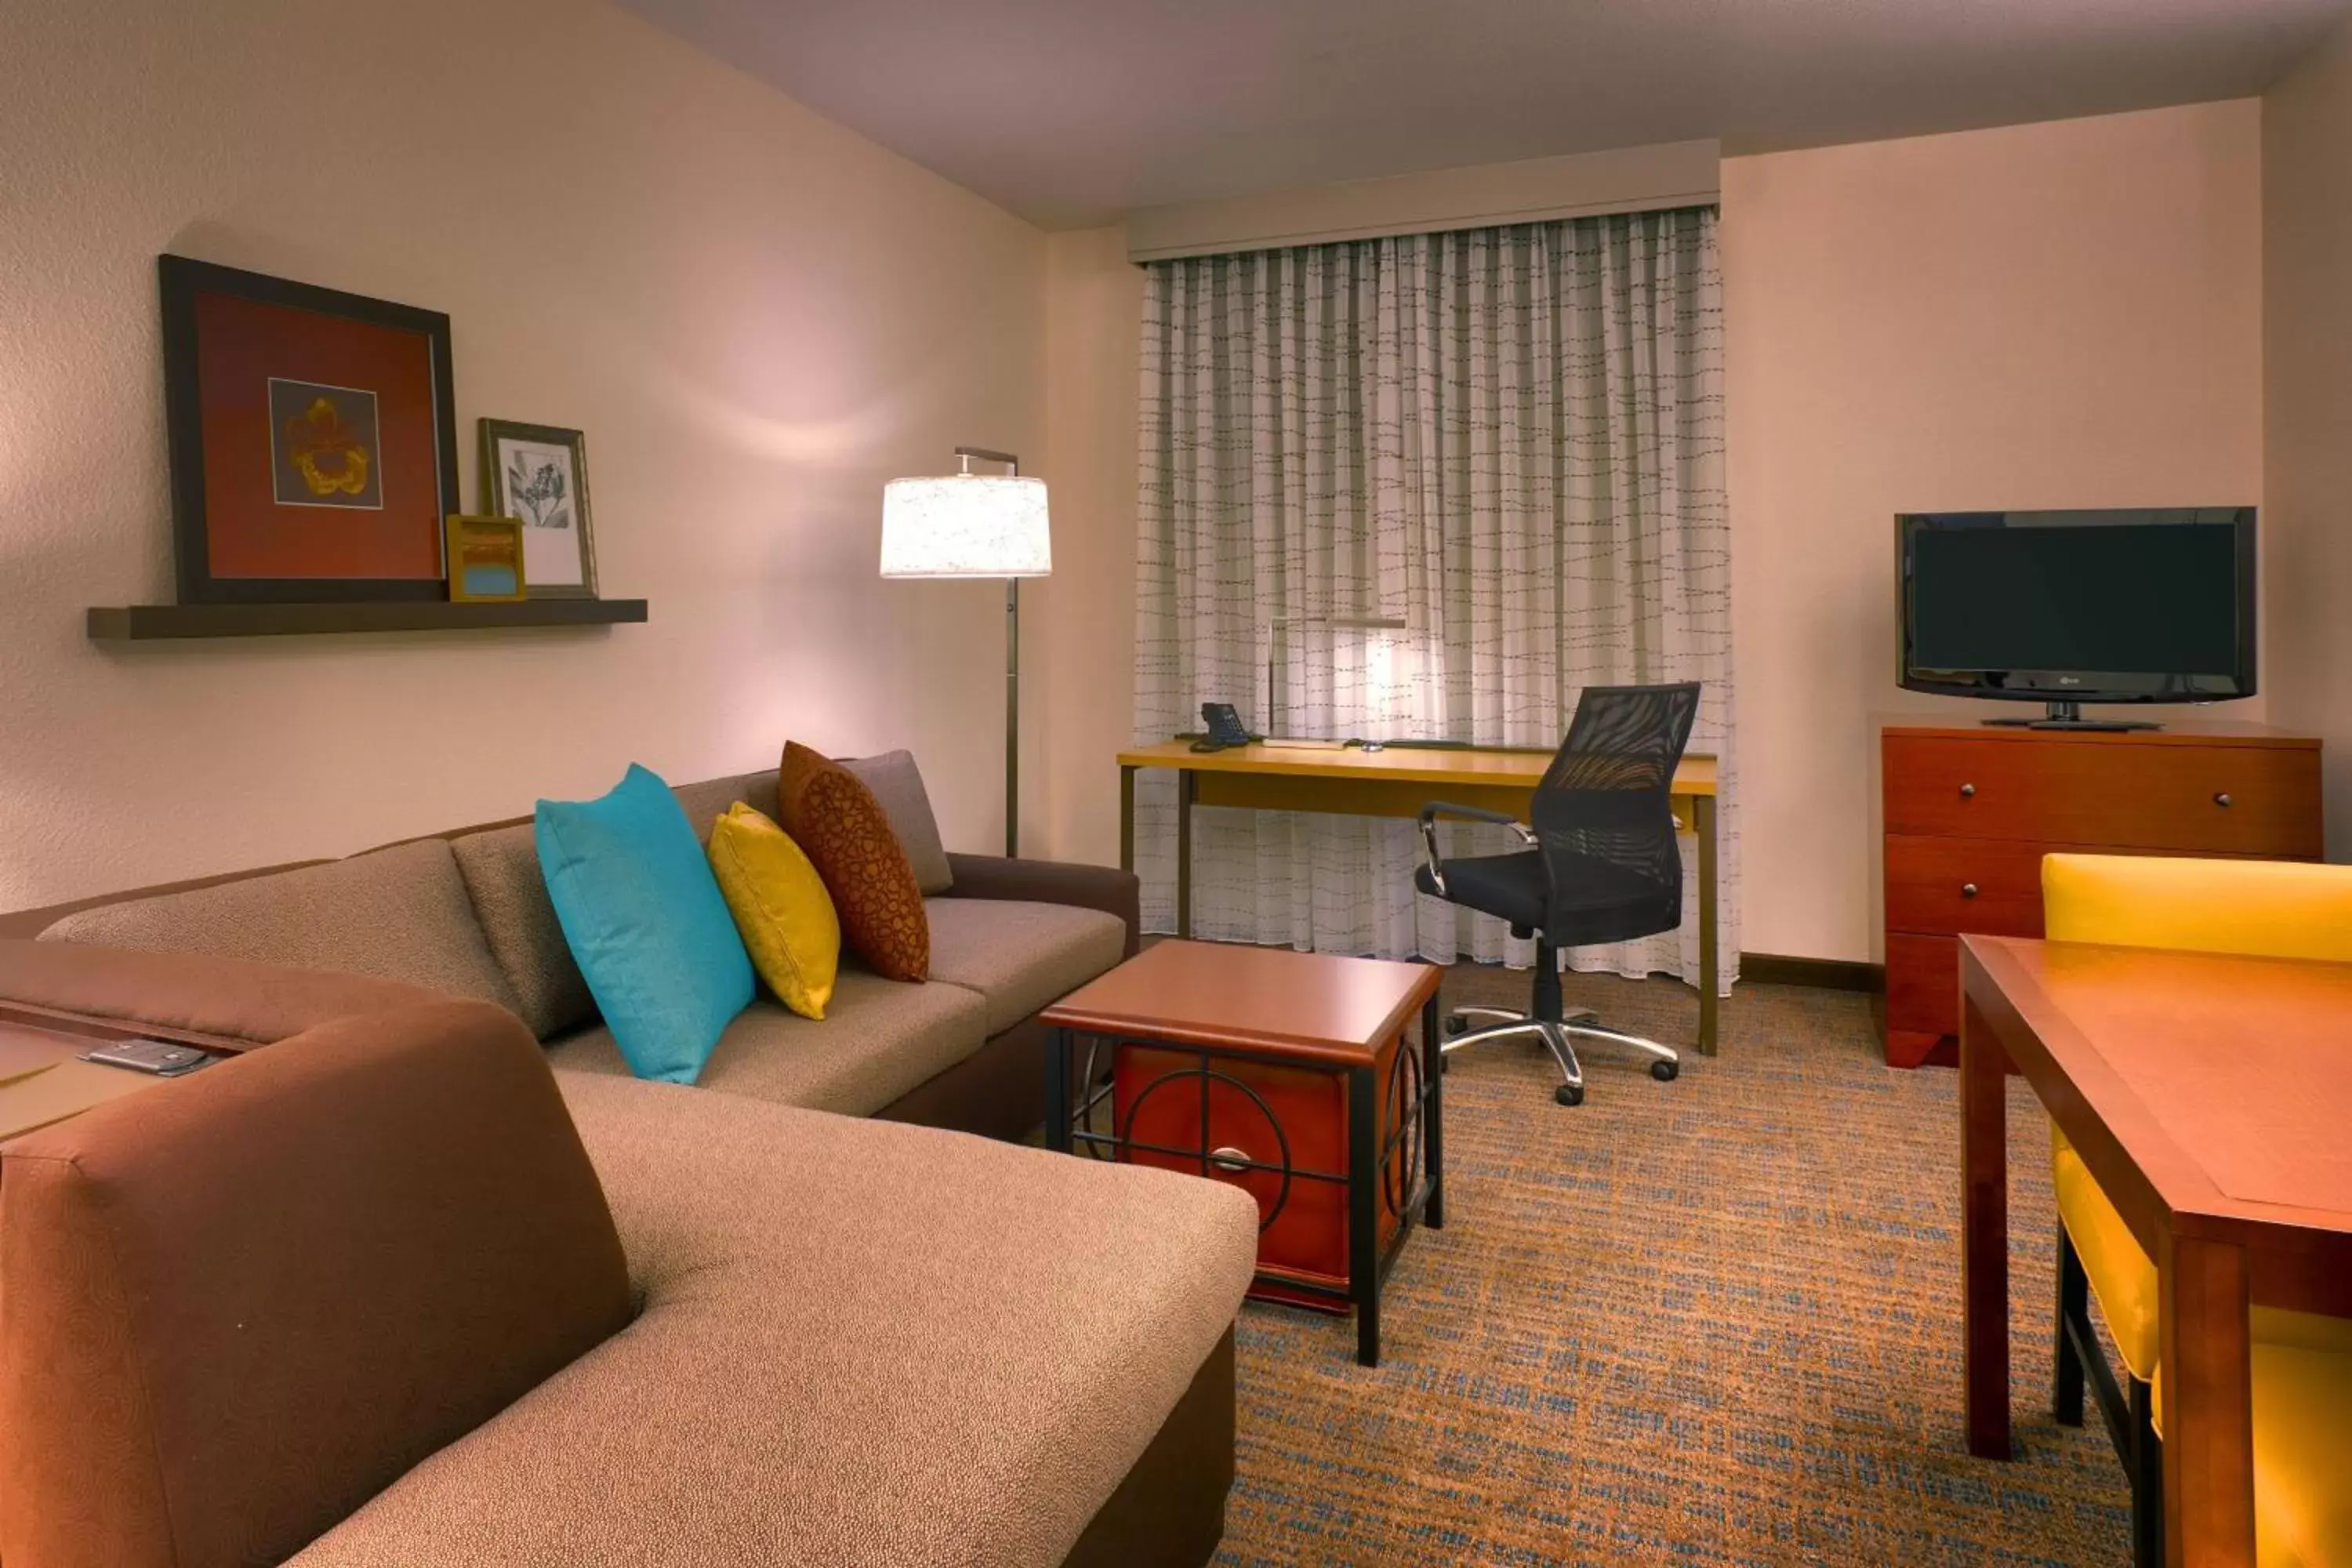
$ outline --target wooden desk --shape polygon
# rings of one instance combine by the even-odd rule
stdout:
[[[1506,812],[1527,820],[1533,793],[1554,753],[1545,751],[1509,749],[1302,750],[1253,745],[1213,752],[1192,752],[1187,742],[1176,741],[1130,749],[1118,754],[1121,775],[1121,867],[1134,869],[1134,776],[1139,768],[1167,768],[1178,773],[1177,935],[1192,936],[1192,811],[1197,805],[1416,818],[1424,805],[1436,800]],[[1696,837],[1700,963],[1698,1050],[1716,1055],[1718,1027],[1716,833],[1717,759],[1685,753],[1673,783],[1673,798]]]
[[[2005,1065],[2015,1063],[2159,1269],[2167,1562],[2245,1568],[2254,1563],[2249,1303],[2352,1317],[2352,964],[2220,956],[1972,935],[1962,937],[1960,1067],[1967,1423],[1969,1451],[1984,1458],[2011,1458]]]

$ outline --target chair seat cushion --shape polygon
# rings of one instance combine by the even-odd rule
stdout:
[[[1560,855],[1559,928],[1544,931],[1557,947],[1620,941],[1673,929],[1681,917],[1677,900],[1652,879],[1605,860],[1580,855]],[[1502,919],[1514,927],[1547,928],[1549,884],[1541,850],[1531,848],[1506,855],[1449,858],[1443,863],[1448,891],[1440,894],[1426,865],[1415,871],[1419,890]]]
[[[2158,1272],[2076,1151],[2060,1135],[2053,1139],[2053,1181],[2061,1220],[2081,1259],[2088,1284],[2129,1372],[2144,1381],[2161,1383]],[[2352,1321],[2256,1305],[2250,1313],[2250,1330],[2256,1345],[2352,1358]]]
[[[2158,1284],[2156,1268],[2074,1150],[2070,1147],[2054,1152],[2053,1173],[2060,1217],[2081,1259],[2084,1272],[2121,1356],[2131,1374],[2143,1381],[2153,1380],[2159,1355]]]
[[[2252,1350],[2253,1451],[2259,1568],[2310,1568],[2352,1563],[2352,1347],[2331,1350],[2258,1340]]]
[[[799,1017],[771,999],[759,999],[728,1024],[697,1082],[700,1087],[747,1098],[855,1116],[868,1116],[979,1050],[989,1033],[983,999],[973,990],[940,983],[916,984],[889,981],[861,969],[843,969],[822,1022]],[[629,1070],[608,1030],[600,1026],[558,1041],[549,1048],[551,1064],[561,1073],[625,1075]]]
[[[1122,920],[1098,910],[1059,904],[948,897],[925,901],[931,937],[930,977],[976,992],[984,999],[989,1034],[1000,1033],[1118,964],[1124,955],[1127,932]]]
[[[1236,1188],[1137,1166],[1115,1167],[935,1130],[817,1115],[664,1085],[558,1075],[609,1198],[644,1305],[634,1323],[478,1430],[426,1460],[293,1561],[306,1568],[431,1563],[959,1564],[972,1568],[1058,1563],[1158,1431],[1234,1320],[1255,1263],[1256,1209]]]

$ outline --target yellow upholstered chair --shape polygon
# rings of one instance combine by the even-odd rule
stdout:
[[[2352,867],[2282,862],[2054,855],[2045,858],[2042,877],[2047,935],[2053,940],[2352,963]],[[2160,1435],[2154,1395],[2161,1379],[2157,1269],[2079,1156],[2053,1124],[2053,1176],[2061,1219],[2055,1413],[2063,1422],[2080,1424],[2086,1369],[2132,1479],[2136,1562],[2162,1563]],[[2255,1307],[2252,1313],[2253,1435],[2259,1564],[2265,1568],[2352,1564],[2352,1321]],[[2085,1293],[2097,1298],[2126,1368],[2128,1393],[2119,1388],[2089,1330]]]

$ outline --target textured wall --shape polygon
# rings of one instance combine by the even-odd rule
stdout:
[[[999,841],[1002,665],[968,650],[1002,646],[1002,591],[991,584],[885,584],[875,576],[881,484],[898,472],[944,472],[958,441],[1036,451],[1043,437],[1045,239],[1035,230],[597,0],[423,1],[323,8],[286,0],[13,0],[0,14],[0,909],[270,859],[327,853],[608,786],[633,757],[678,779],[768,763],[788,733],[839,752],[908,744],[927,768],[951,844],[982,849]],[[449,311],[467,499],[475,417],[487,414],[586,430],[604,591],[651,599],[652,625],[599,632],[306,638],[100,649],[82,637],[82,607],[172,597],[153,255],[166,249]]]
[[[2323,734],[2330,747],[2326,767],[2331,858],[2352,858],[2352,23],[2263,100],[2265,474],[2271,709],[2277,721]]]
[[[1046,454],[1055,531],[1056,573],[1037,593],[1042,611],[1037,692],[1045,772],[1040,802],[1047,846],[1062,857],[1115,864],[1118,847],[1118,773],[1111,757],[1134,738],[1133,668],[1136,625],[1135,561],[1139,325],[1145,275],[1127,260],[1125,230],[1118,226],[1055,234],[1049,237],[1047,330],[1048,374]]]
[[[1918,709],[1974,722],[1982,705],[1908,695],[1895,688],[1892,516],[1902,510],[2260,503],[2263,490],[2260,108],[2252,100],[1733,160],[1724,165],[1724,257],[1738,726],[1743,786],[1747,950],[1860,961],[1876,956],[1878,883],[1874,712]],[[2260,698],[2209,710],[2220,717],[2262,719]]]

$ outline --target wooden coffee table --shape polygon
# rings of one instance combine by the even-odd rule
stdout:
[[[1243,1187],[1259,1202],[1259,1265],[1252,1297],[1357,1315],[1359,1362],[1379,1364],[1379,1289],[1415,1224],[1443,1226],[1439,966],[1166,940],[1048,1008],[1048,1147],[1108,1160],[1184,1171]],[[1405,1038],[1418,1012],[1422,1029],[1417,1047]]]

